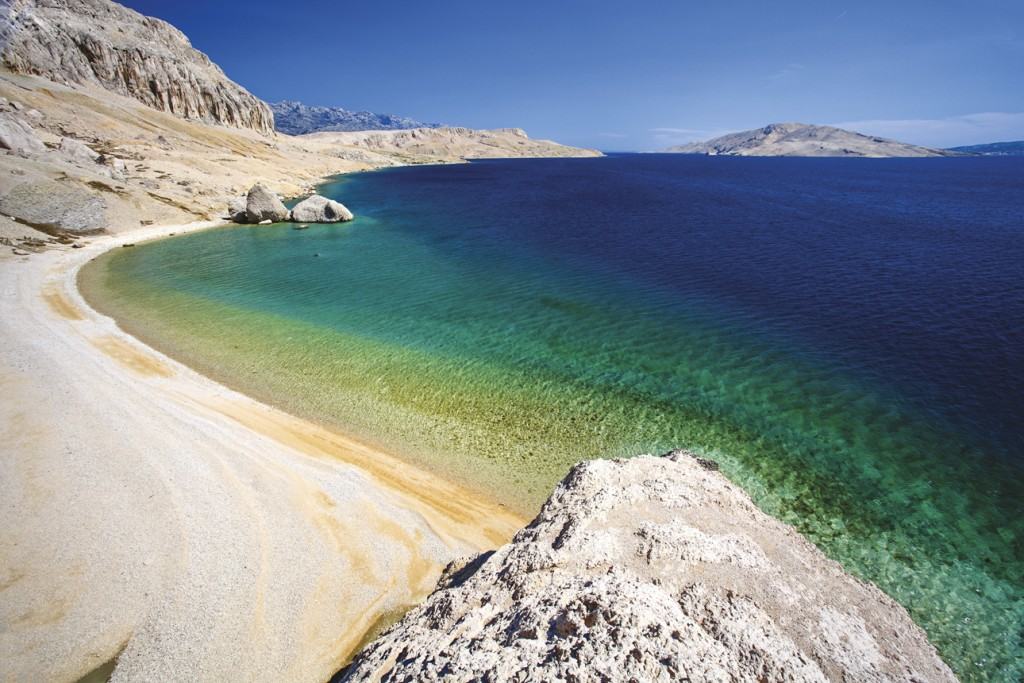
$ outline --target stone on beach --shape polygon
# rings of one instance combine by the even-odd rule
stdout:
[[[296,222],[313,223],[327,223],[351,221],[354,217],[350,210],[342,204],[338,202],[319,195],[312,195],[295,206],[291,212],[291,220]]]
[[[249,190],[246,201],[246,209],[245,213],[247,222],[258,224],[265,220],[273,222],[280,222],[288,219],[289,212],[279,197],[264,186],[258,183]]]

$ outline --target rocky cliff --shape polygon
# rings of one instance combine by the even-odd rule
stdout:
[[[563,480],[535,520],[504,547],[449,568],[431,597],[370,645],[338,678],[342,681],[550,681],[950,681],[957,680],[903,608],[873,586],[850,576],[790,527],[760,512],[745,494],[716,471],[714,465],[678,451],[662,458],[644,457],[620,461],[594,461],[580,464]]]
[[[797,123],[775,123],[762,128],[730,134],[706,141],[671,147],[667,152],[715,155],[746,156],[856,157],[922,157],[955,156],[953,152],[922,147],[832,127]]]
[[[270,104],[274,117],[276,129],[281,132],[292,135],[301,135],[315,132],[330,131],[398,130],[420,128],[438,128],[440,124],[420,122],[410,118],[391,114],[381,114],[363,111],[359,112],[337,107],[311,106],[295,101],[282,101]]]
[[[273,115],[266,104],[232,81],[203,53],[194,49],[184,34],[166,22],[140,14],[108,0],[2,0],[0,10],[0,52],[4,66],[15,72],[42,76],[52,81],[68,84],[92,84],[138,100],[149,106],[185,118],[254,130],[266,134],[274,132]]]

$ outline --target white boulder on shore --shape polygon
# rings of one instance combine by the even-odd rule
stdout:
[[[291,211],[291,218],[292,222],[311,223],[328,223],[341,222],[353,220],[354,216],[350,210],[342,204],[338,202],[319,195],[313,195],[298,203]]]
[[[289,212],[279,197],[261,184],[257,183],[249,191],[247,195],[245,212],[246,222],[258,224],[267,220],[271,222],[280,222],[288,219]]]
[[[489,680],[494,681],[844,681],[848,682],[953,681],[957,679],[903,607],[869,583],[852,577],[791,527],[761,512],[744,492],[719,473],[715,464],[676,450],[666,456],[579,463],[560,484],[534,521],[500,549],[449,566],[432,595],[366,648],[337,678],[343,681]]]

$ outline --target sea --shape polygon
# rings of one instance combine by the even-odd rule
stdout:
[[[293,225],[223,227],[112,251],[85,267],[79,279],[89,302],[147,343],[248,394],[344,432],[469,486],[527,514],[533,514],[574,461],[626,457],[684,448],[711,459],[765,511],[793,525],[849,571],[876,584],[905,606],[963,681],[1018,681],[1024,677],[1024,158],[850,159],[746,158],[617,153],[604,158],[487,160],[465,164],[403,167],[338,177],[319,189],[357,214],[353,222],[295,230]]]

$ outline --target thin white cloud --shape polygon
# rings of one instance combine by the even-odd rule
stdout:
[[[773,81],[777,81],[791,78],[805,69],[804,65],[799,63],[790,63],[781,69],[764,77],[766,80]]]
[[[669,127],[660,127],[649,129],[658,145],[664,147],[708,140],[737,131],[730,129],[704,129]]]
[[[597,135],[602,138],[619,139],[630,137],[627,135],[622,133],[612,132],[599,132]]]
[[[869,134],[932,147],[949,147],[1003,141],[1024,140],[1024,112],[983,112],[936,119],[911,119],[846,121],[829,125]]]

